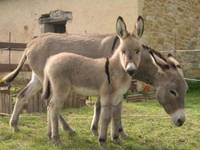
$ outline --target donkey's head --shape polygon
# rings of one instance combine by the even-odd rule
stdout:
[[[124,69],[129,75],[133,75],[137,69],[139,65],[140,59],[140,52],[143,48],[142,45],[139,40],[143,33],[144,27],[144,23],[142,17],[138,17],[138,19],[136,25],[135,30],[133,33],[129,33],[127,30],[126,25],[122,17],[119,16],[116,23],[116,28],[117,36],[119,37],[120,41],[119,47],[118,47],[120,59],[120,61]],[[136,32],[138,34],[133,34]]]
[[[156,95],[159,102],[164,108],[167,113],[171,116],[173,123],[177,126],[181,126],[185,122],[184,103],[184,99],[188,86],[185,80],[184,79],[183,73],[179,63],[178,62],[172,55],[168,55],[168,58],[165,58],[160,55],[155,53],[151,53],[151,57],[153,62],[157,68],[158,69],[156,77],[155,85],[156,89]]]

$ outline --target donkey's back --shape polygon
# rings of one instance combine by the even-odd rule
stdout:
[[[49,78],[53,88],[54,87],[64,84],[66,85],[65,87],[75,91],[76,92],[83,95],[98,95],[98,91],[101,87],[104,82],[105,82],[106,76],[104,69],[106,58],[94,59],[83,56],[71,53],[60,53],[49,58],[45,67],[45,77]],[[55,82],[51,80],[56,80],[56,82]]]

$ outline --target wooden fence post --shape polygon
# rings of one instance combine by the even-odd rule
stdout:
[[[0,113],[10,114],[12,111],[12,102],[10,94],[10,87],[8,86],[0,86]]]
[[[74,107],[77,108],[81,107],[86,105],[86,101],[87,97],[86,96],[82,96],[77,94],[74,92],[70,92],[70,93],[64,104],[64,108]]]
[[[35,95],[30,98],[27,105],[25,109],[26,109],[28,113],[37,112],[46,112],[47,107],[44,100],[41,99],[41,91],[39,92]]]

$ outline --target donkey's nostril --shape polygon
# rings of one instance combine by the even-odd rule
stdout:
[[[184,122],[185,121],[179,118],[177,121],[177,126],[182,126]]]
[[[129,75],[133,75],[135,72],[135,70],[129,69],[128,68],[127,72]]]

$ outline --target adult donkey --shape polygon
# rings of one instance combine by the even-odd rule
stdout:
[[[21,90],[17,96],[17,100],[15,104],[13,112],[11,117],[10,122],[11,127],[13,127],[14,131],[18,131],[18,122],[21,111],[30,98],[30,97],[34,95],[41,90],[42,86],[40,85],[43,80],[43,72],[46,61],[50,55],[54,55],[58,53],[65,52],[70,52],[89,57],[94,58],[108,57],[112,55],[114,49],[118,46],[119,42],[116,42],[118,38],[115,34],[111,35],[71,35],[51,33],[45,33],[33,39],[28,43],[26,48],[20,61],[16,69],[0,80],[0,84],[9,84],[13,81],[20,71],[24,64],[27,59],[29,65],[32,70],[32,77],[30,81],[25,88]],[[135,35],[135,39],[139,42],[139,38],[142,36],[144,28],[144,23],[143,19],[140,15],[137,20],[133,34]],[[64,119],[61,116],[60,119],[61,123],[65,123]],[[67,124],[64,124],[64,129],[69,129]]]
[[[105,57],[111,56],[114,50],[118,45],[117,39],[118,39],[116,35],[103,35],[99,36],[89,35],[70,35],[50,33],[45,33],[27,43],[27,47],[21,59],[17,68],[12,72],[2,79],[1,83],[8,83],[12,82],[19,72],[23,65],[27,58],[28,59],[28,63],[32,69],[32,79],[27,85],[19,94],[10,120],[10,124],[16,132],[18,129],[17,125],[18,123],[18,119],[23,106],[27,103],[29,98],[38,92],[41,88],[41,82],[43,79],[43,71],[47,58],[52,55],[62,52],[70,52],[94,58]],[[156,69],[154,69],[154,74],[149,66],[141,70],[142,74],[137,74],[135,78],[148,83],[156,87],[157,93],[161,93],[165,96],[158,96],[158,101],[173,102],[169,105],[173,105],[173,103],[180,102],[184,101],[184,97],[178,97],[186,92],[184,88],[180,88],[184,82],[176,82],[180,78],[177,73],[178,71],[175,69],[168,73],[168,77],[172,79],[168,81],[168,78],[162,78]],[[144,28],[144,23],[142,17],[139,16],[136,23],[135,34],[139,39],[142,36]],[[91,127],[96,134],[100,109],[98,101],[95,107],[95,113]],[[71,130],[62,117],[60,117],[60,120],[63,125],[64,129]],[[184,123],[184,117],[180,117],[182,118],[179,124],[176,123],[180,116],[175,119],[175,124],[180,125]],[[176,100],[171,101],[171,97],[174,92],[178,95],[174,98],[172,98]],[[121,125],[119,129],[121,134],[124,134],[122,127]],[[119,106],[119,112],[121,112],[121,103]],[[154,58],[157,60],[160,60],[159,56]],[[169,89],[174,91],[169,93]],[[174,81],[172,85],[172,80]],[[154,76],[157,75],[157,77]]]
[[[132,75],[133,78],[142,81],[151,85],[156,89],[156,97],[167,113],[170,115],[173,122],[176,126],[182,126],[185,120],[184,107],[184,99],[188,86],[184,78],[183,72],[180,64],[179,63],[172,54],[169,53],[167,57],[165,57],[160,53],[144,45],[143,44],[144,49],[141,52],[141,58],[140,63],[134,75]],[[97,101],[95,104],[93,119],[91,126],[91,127],[93,134],[98,135],[98,123],[99,121],[101,108],[100,101]],[[121,115],[122,103],[120,103],[117,110],[118,110],[117,114],[119,114],[118,119],[118,128],[121,135],[126,137],[127,136],[123,130],[121,122]]]

